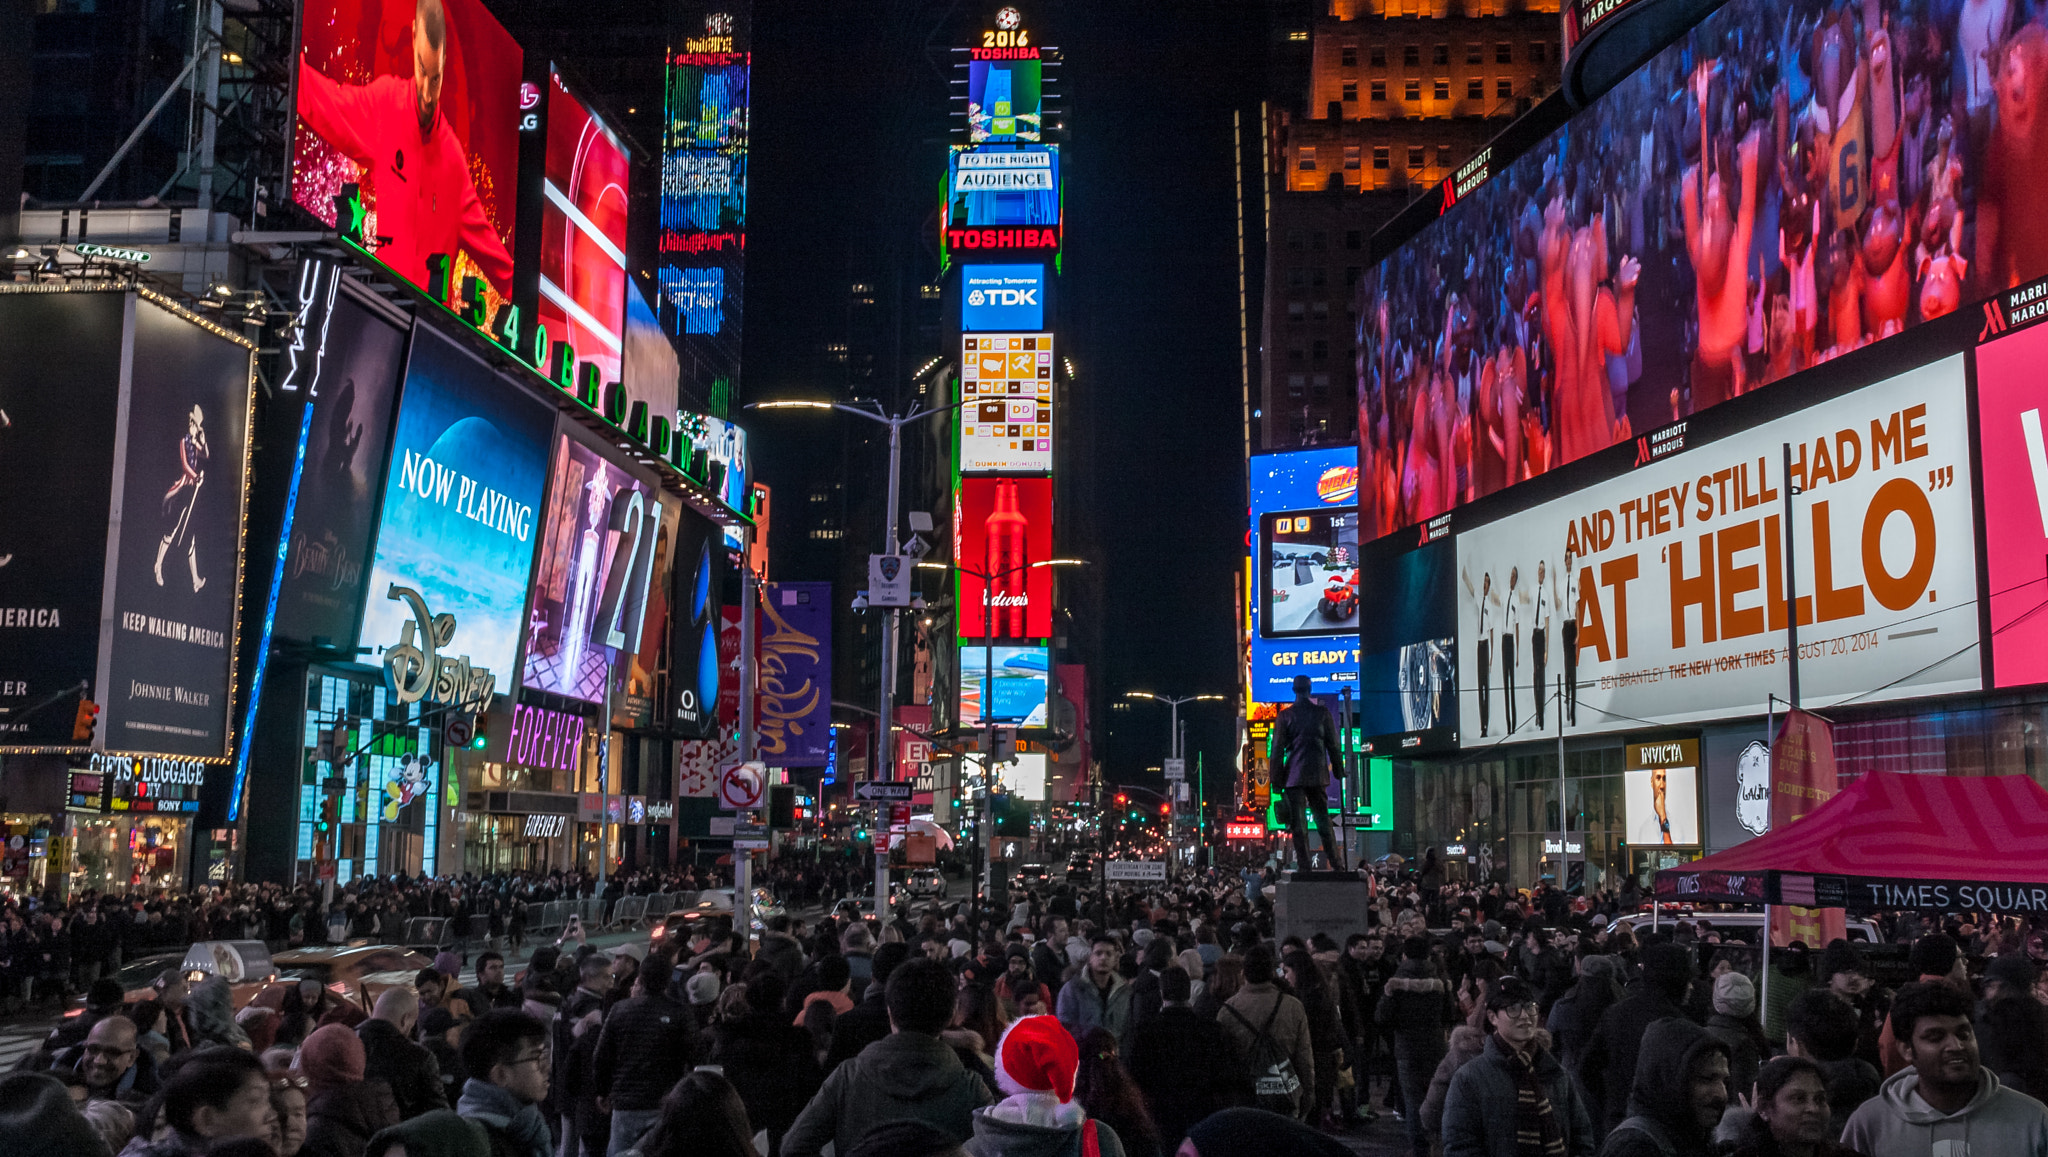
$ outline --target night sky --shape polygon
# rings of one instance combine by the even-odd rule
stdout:
[[[1242,560],[1245,511],[1231,109],[1258,100],[1264,20],[1258,3],[1073,0],[1020,5],[1033,35],[1064,50],[1066,233],[1061,340],[1079,375],[1078,409],[1094,435],[1066,447],[1060,480],[1085,506],[1095,542],[1062,530],[1066,549],[1097,564],[1102,582],[1103,668],[1089,672],[1111,690],[1235,695],[1233,581]],[[936,213],[944,162],[947,47],[990,25],[996,4],[820,0],[756,5],[744,398],[824,396],[835,373],[817,353],[847,331],[845,285],[853,278],[937,280]],[[1165,752],[1167,709],[1147,703],[1093,722],[1108,775],[1141,782]],[[904,323],[878,344],[877,380],[899,381],[940,348],[905,308]],[[1229,703],[1187,707],[1192,745],[1227,782],[1235,712]],[[788,422],[754,423],[765,437],[760,468],[771,487],[800,469],[806,448],[784,440]],[[872,460],[873,479],[848,476],[848,488],[880,484],[881,453],[854,454],[852,471]]]

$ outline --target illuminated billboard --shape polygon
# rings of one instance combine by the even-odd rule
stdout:
[[[1609,479],[1478,525],[1459,527],[1455,536],[1460,744],[1466,749],[1558,734],[1580,735],[1766,713],[1771,696],[1786,694],[1782,444],[1791,445],[1801,702],[1813,709],[1979,690],[1981,680],[1971,467],[1963,358],[1957,354],[1653,460]]]
[[[1059,226],[1061,219],[1059,148],[1052,145],[987,145],[970,148],[954,148],[950,154],[946,214],[947,226],[955,228],[996,228],[1020,226]]]
[[[1952,12],[1885,0],[1731,0],[1542,141],[1457,194],[1455,204],[1360,280],[1359,426],[1366,539],[1393,532],[1620,443],[1647,453],[1652,434],[1716,405],[1963,308],[1975,299],[2048,273],[2048,233],[2039,227],[2030,172],[2012,158],[2032,154],[2048,88],[2027,81],[2048,57],[2048,30],[1998,15],[1960,30]]]
[[[1042,133],[1042,60],[1034,59],[972,60],[968,66],[967,114],[970,143],[1038,142]]]
[[[594,703],[604,699],[606,677],[620,651],[629,654],[639,646],[662,516],[661,494],[647,479],[614,463],[578,435],[565,430],[557,435],[548,501],[540,521],[540,538],[527,624],[522,683],[530,688]]]
[[[692,35],[668,55],[659,211],[658,312],[667,331],[680,337],[683,370],[696,397],[711,397],[721,381],[730,389],[739,367],[743,296],[751,58],[748,43],[751,11],[744,4],[705,8],[701,35]]]
[[[66,706],[21,717],[22,709],[62,688],[95,679],[105,578],[105,540],[99,528],[107,525],[115,475],[115,430],[122,379],[127,294],[0,291],[0,412],[7,416],[0,435],[0,488],[10,507],[36,511],[36,517],[8,517],[0,531],[0,669],[1,745],[30,747],[69,743],[73,714]]]
[[[991,684],[989,723],[1034,727],[1047,726],[1050,651],[1042,646],[985,645],[963,642],[959,648],[960,696],[958,719],[960,727],[983,726],[982,708],[984,683]]]
[[[1035,264],[969,265],[962,269],[962,329],[969,331],[1036,331],[1044,328],[1047,281],[1045,265]],[[1048,348],[1046,362],[1048,370],[1051,363]]]
[[[580,359],[599,365],[605,382],[621,381],[626,322],[626,254],[630,158],[622,141],[567,88],[559,72],[551,72],[548,101],[537,317],[554,341],[569,341]]]
[[[2048,438],[2043,435],[2041,373],[2048,360],[2048,326],[2035,326],[1979,347],[1975,353],[1986,581],[1989,597],[1989,638],[1992,684],[2000,688],[2048,682],[2048,615],[2042,614],[2043,559],[2048,556]]]
[[[1052,633],[1053,567],[1032,565],[1052,559],[1053,484],[1050,478],[969,477],[962,479],[954,504],[956,556],[959,569],[959,636],[978,639],[984,635],[983,604],[986,596],[994,626],[987,633],[998,639],[1048,638]],[[987,592],[979,575],[994,576]]]
[[[474,356],[423,324],[416,328],[397,415],[360,640],[375,653],[403,644],[418,615],[406,602],[388,597],[394,586],[416,591],[432,616],[454,615],[454,638],[442,651],[448,658],[466,654],[473,667],[494,674],[499,691],[512,688],[515,656],[525,633],[523,620],[556,413],[546,400],[527,395]]]
[[[380,260],[422,289],[430,286],[429,257],[447,255],[454,286],[474,274],[499,298],[513,295],[511,237],[515,225],[522,56],[519,46],[479,0],[309,0],[298,23],[300,40],[291,167],[293,201],[331,227],[337,224],[336,198],[350,182],[359,185],[365,216],[361,233]]]
[[[1358,597],[1357,454],[1350,446],[1256,456],[1250,461],[1251,533],[1255,579],[1252,603],[1252,685],[1254,702],[1291,702],[1293,676],[1309,675],[1319,695],[1358,684],[1359,601]]]
[[[962,473],[1043,473],[1052,470],[1053,338],[1052,334],[969,334],[962,338],[962,407],[959,467]]]

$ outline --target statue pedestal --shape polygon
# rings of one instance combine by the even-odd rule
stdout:
[[[1297,935],[1306,940],[1318,932],[1325,933],[1340,945],[1350,933],[1366,931],[1372,896],[1372,883],[1354,872],[1295,872],[1283,874],[1275,887],[1275,931],[1277,940]]]

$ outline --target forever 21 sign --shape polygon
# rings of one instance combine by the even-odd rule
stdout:
[[[524,836],[531,837],[555,838],[565,833],[568,816],[558,814],[531,814],[525,817]]]

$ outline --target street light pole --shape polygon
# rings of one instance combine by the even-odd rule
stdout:
[[[1177,711],[1181,705],[1201,701],[1227,701],[1229,697],[1212,694],[1199,694],[1176,697],[1163,696],[1143,691],[1125,692],[1125,698],[1143,698],[1167,704],[1170,709],[1169,759],[1183,760],[1181,784],[1185,782],[1184,750],[1185,746]],[[1169,854],[1177,858],[1178,823],[1177,803],[1169,783],[1168,802],[1168,840]]]
[[[992,810],[994,777],[993,763],[994,739],[992,658],[994,633],[992,613],[992,593],[994,581],[1010,575],[1037,568],[1084,565],[1084,560],[1068,559],[1049,559],[991,572],[983,572],[959,564],[917,563],[918,569],[951,570],[981,580],[983,591],[984,676],[980,696],[979,710],[982,734],[983,800],[977,823],[977,843],[980,849],[975,895],[979,897],[990,874],[994,819]]]
[[[807,409],[836,411],[888,426],[889,442],[884,554],[895,554],[899,547],[897,517],[900,503],[901,431],[905,425],[964,406],[965,400],[890,416],[876,410],[835,402],[791,400],[751,403],[749,409]],[[894,742],[893,699],[896,679],[898,608],[883,608],[878,733],[874,778],[882,782],[894,781]],[[874,914],[877,922],[887,920],[888,866],[886,854],[878,848],[875,853]],[[877,835],[888,830],[881,813],[885,805],[877,803]]]

